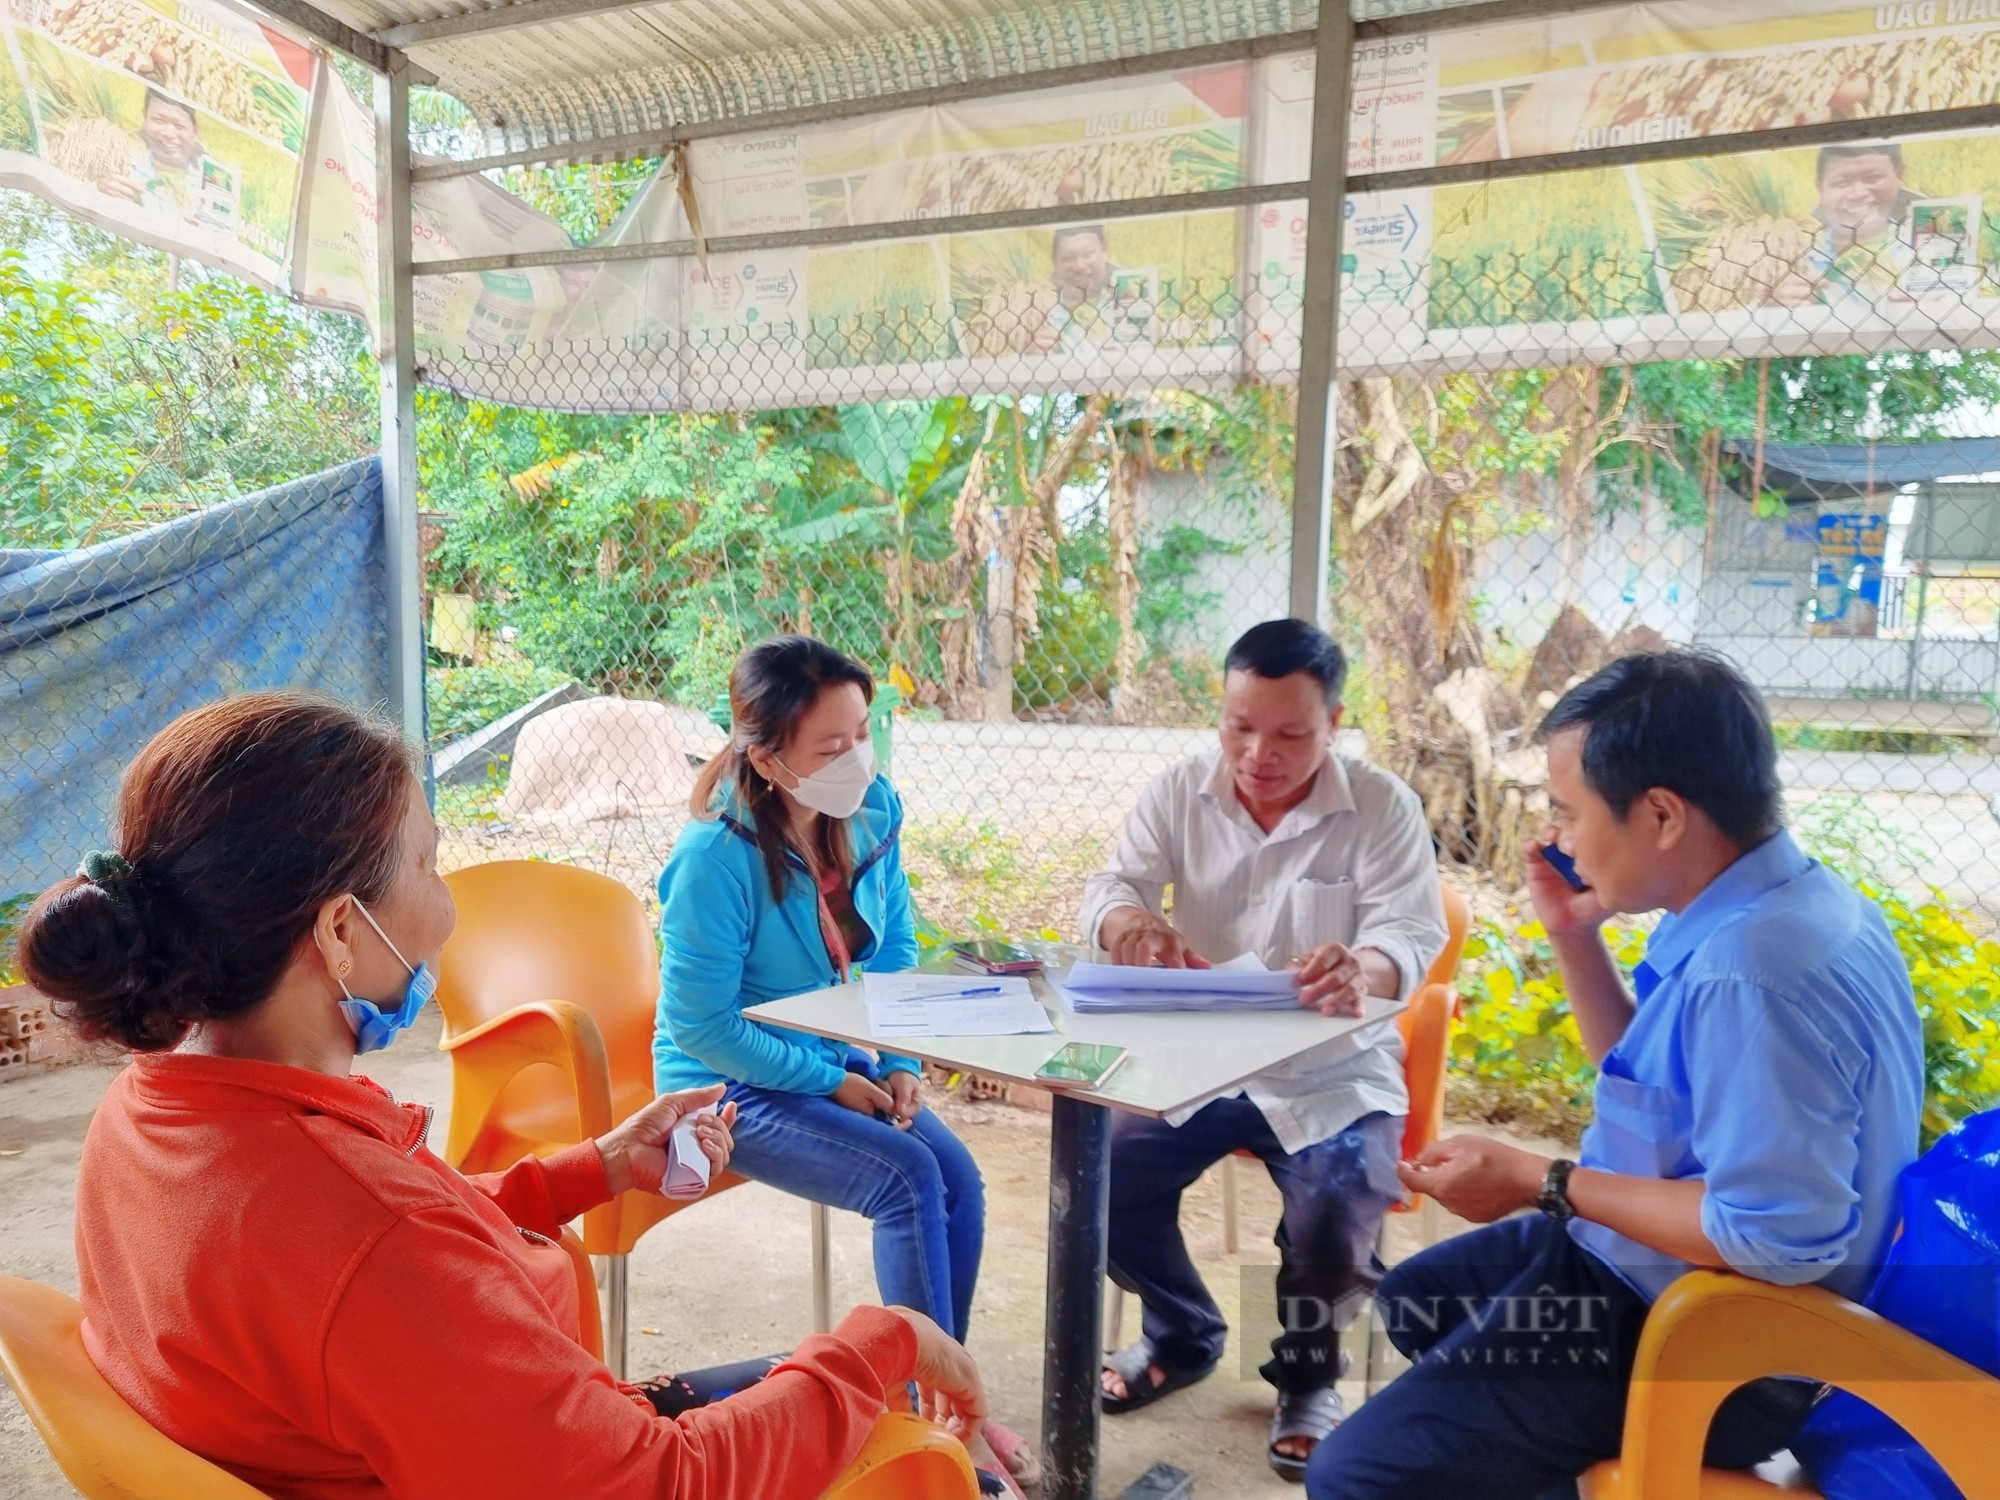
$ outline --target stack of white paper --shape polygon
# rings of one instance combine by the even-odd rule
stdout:
[[[701,1197],[709,1188],[711,1164],[694,1132],[695,1123],[700,1117],[717,1115],[717,1107],[710,1103],[682,1117],[670,1133],[668,1144],[668,1165],[660,1190],[670,1199],[687,1200]]]
[[[942,1037],[1049,1033],[1056,1029],[1025,979],[1017,978],[868,973],[862,975],[872,1037],[885,1040],[901,1037]]]
[[[1289,970],[1269,971],[1252,955],[1246,955],[1211,969],[1179,969],[1079,962],[1053,981],[1069,1006],[1078,1013],[1264,1010],[1296,1010],[1300,1004],[1297,979]]]

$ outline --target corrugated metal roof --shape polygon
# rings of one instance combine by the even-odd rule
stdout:
[[[1317,23],[1317,0],[1081,0],[1039,5],[1013,0],[674,0],[666,3],[409,44],[408,54],[489,125],[491,151],[507,151],[661,129],[668,126],[881,95],[1307,30]],[[323,8],[365,33],[497,9],[442,0],[323,0]],[[1414,8],[1414,0],[1368,0],[1373,12]]]
[[[1309,31],[1317,22],[1318,0],[801,0],[669,0],[655,4],[576,0],[576,7],[596,14],[564,15],[562,0],[511,0],[499,5],[446,0],[318,0],[322,10],[377,38],[397,28],[521,11],[510,25],[397,43],[487,124],[489,152],[517,151],[822,104],[845,104],[926,87],[988,81],[1042,70],[1126,61],[1158,53]],[[1450,11],[1481,0],[1349,0],[1358,21]]]

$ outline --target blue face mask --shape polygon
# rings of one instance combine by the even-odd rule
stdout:
[[[395,1010],[386,1013],[373,1002],[356,997],[348,990],[344,980],[335,976],[346,998],[338,1005],[354,1034],[357,1055],[386,1048],[398,1035],[412,1025],[420,1012],[435,994],[438,978],[427,963],[412,967],[357,897],[354,904],[400,962],[411,971],[401,1003]]]

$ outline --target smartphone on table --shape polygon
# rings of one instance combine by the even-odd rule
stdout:
[[[1580,877],[1573,860],[1556,846],[1552,844],[1541,847],[1539,852],[1542,859],[1561,876],[1574,891],[1583,892],[1590,889],[1587,883]]]
[[[977,939],[954,942],[952,946],[955,957],[981,972],[998,975],[1029,974],[1039,972],[1043,966],[1033,954],[1016,944],[996,939]]]
[[[1068,1042],[1035,1071],[1035,1078],[1074,1088],[1090,1090],[1100,1088],[1130,1056],[1126,1048],[1110,1044]]]

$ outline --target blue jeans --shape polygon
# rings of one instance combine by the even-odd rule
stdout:
[[[1404,1122],[1378,1111],[1352,1123],[1337,1135],[1294,1154],[1285,1152],[1256,1105],[1241,1095],[1210,1103],[1178,1127],[1121,1112],[1114,1118],[1111,1147],[1108,1257],[1111,1279],[1142,1300],[1144,1332],[1162,1369],[1205,1368],[1221,1358],[1227,1325],[1189,1255],[1178,1223],[1181,1195],[1212,1163],[1241,1148],[1264,1161],[1285,1202],[1275,1239],[1280,1255],[1277,1288],[1281,1332],[1261,1373],[1282,1391],[1310,1391],[1338,1379],[1338,1335],[1375,1279],[1374,1245],[1382,1215],[1402,1194],[1395,1170]]]
[[[1648,1303],[1606,1264],[1574,1243],[1565,1227],[1539,1214],[1507,1219],[1436,1245],[1387,1272],[1376,1292],[1388,1336],[1414,1364],[1317,1444],[1305,1478],[1309,1500],[1433,1500],[1473,1495],[1482,1500],[1574,1500],[1576,1476],[1620,1451],[1627,1392]],[[1724,1401],[1709,1432],[1705,1462],[1715,1468],[1750,1468],[1785,1447],[1805,1416],[1816,1387],[1795,1381],[1763,1380],[1741,1387]]]
[[[738,1106],[731,1170],[809,1200],[860,1213],[873,1222],[875,1272],[882,1301],[922,1310],[961,1343],[966,1336],[983,1243],[984,1183],[970,1153],[933,1111],[922,1109],[907,1131],[849,1109],[824,1096],[775,1091],[730,1082],[724,1097]],[[873,1061],[857,1049],[849,1055],[848,1070],[878,1077]]]

